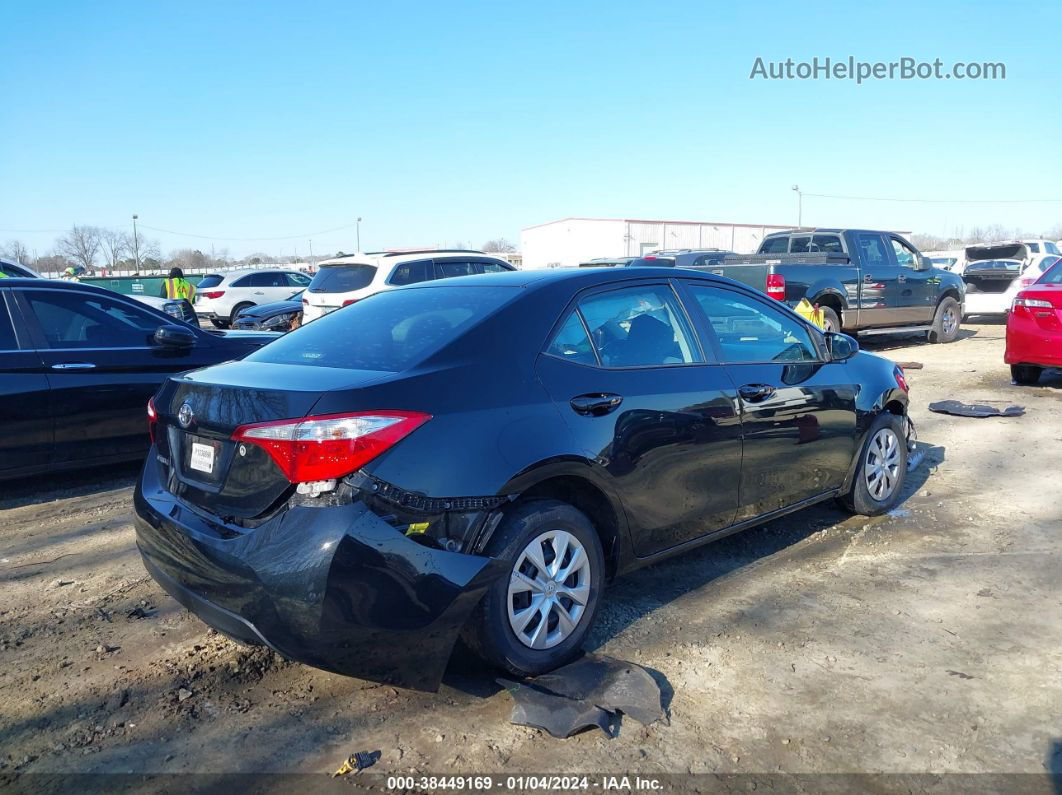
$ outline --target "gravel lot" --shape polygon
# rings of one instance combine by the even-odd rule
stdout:
[[[671,725],[625,722],[613,740],[594,730],[564,741],[508,723],[511,699],[476,662],[459,655],[439,694],[416,693],[319,672],[219,637],[172,601],[146,576],[136,552],[129,508],[136,467],[0,485],[0,772],[324,772],[354,750],[381,749],[375,772],[877,772],[1042,772],[1062,769],[1062,508],[1058,487],[1062,458],[1062,375],[1052,373],[1037,387],[1012,387],[1003,359],[1003,325],[974,325],[952,345],[933,346],[909,339],[869,346],[898,361],[923,361],[925,369],[909,371],[913,416],[930,452],[894,514],[867,521],[827,505],[783,519],[632,574],[609,590],[590,647],[649,667],[662,684]],[[979,420],[931,414],[926,405],[943,398],[1013,401],[1028,407],[1024,418]]]

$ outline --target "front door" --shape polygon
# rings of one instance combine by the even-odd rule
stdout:
[[[897,266],[896,313],[901,322],[916,324],[926,324],[932,321],[935,310],[936,282],[934,275],[930,270],[919,270],[918,265],[918,253],[900,238],[890,235],[889,240],[894,260]]]
[[[201,344],[182,351],[153,344],[153,333],[168,321],[123,299],[66,289],[28,288],[17,290],[22,311],[36,337],[37,351],[49,381],[54,432],[55,463],[126,457],[147,450],[146,404],[167,375],[208,364],[208,355]]]
[[[863,327],[886,327],[901,323],[900,315],[895,308],[899,297],[897,293],[900,271],[892,254],[890,245],[882,234],[874,232],[853,233],[860,267],[860,281],[858,302],[860,323]]]
[[[739,395],[744,440],[738,522],[790,506],[842,486],[854,455],[856,442],[856,386],[845,363],[830,363],[821,335],[793,313],[742,292],[688,281],[685,286],[700,311],[720,361],[725,363]]]
[[[562,322],[537,365],[537,372],[585,456],[608,471],[628,518],[636,554],[643,557],[731,525],[737,506],[741,452],[741,431],[734,388],[723,366],[705,360],[682,306],[669,283],[658,282],[584,294]]]

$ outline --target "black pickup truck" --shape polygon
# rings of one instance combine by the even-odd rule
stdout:
[[[950,342],[957,337],[963,312],[964,285],[960,276],[936,267],[902,236],[889,232],[853,229],[806,229],[776,233],[765,237],[755,255],[727,255],[721,263],[691,267],[734,279],[794,306],[804,298],[823,308],[827,329],[865,335],[925,331],[930,342]]]

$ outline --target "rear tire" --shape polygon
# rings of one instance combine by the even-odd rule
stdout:
[[[859,453],[860,457],[849,492],[841,497],[841,502],[853,513],[869,516],[875,516],[886,512],[895,506],[901,495],[907,471],[907,445],[903,418],[884,411],[872,423],[866,435],[866,439]]]
[[[928,332],[927,336],[929,343],[949,343],[955,340],[959,332],[961,324],[961,309],[958,301],[950,296],[943,299],[938,306],[933,320],[932,329]]]
[[[1034,365],[1021,364],[1010,366],[1012,378],[1017,384],[1026,385],[1031,385],[1036,384],[1039,380],[1044,368]]]
[[[604,580],[604,558],[599,535],[585,515],[570,505],[556,500],[533,500],[516,506],[504,518],[487,545],[485,554],[507,561],[509,571],[489,588],[462,632],[463,640],[478,656],[515,676],[533,676],[555,669],[578,656],[584,639],[594,621]],[[570,568],[573,572],[561,582],[550,578],[551,567],[557,575]],[[531,560],[539,555],[544,571]],[[562,553],[558,566],[554,567],[558,547]],[[580,606],[568,593],[574,594],[584,601]],[[516,627],[522,627],[519,638]],[[537,590],[528,583],[536,583]]]
[[[231,312],[229,322],[230,325],[234,323],[239,313],[243,310],[256,305],[252,302],[243,302],[234,306]]]
[[[840,317],[834,309],[828,306],[822,306],[824,325],[823,331],[828,331],[842,333],[842,322]]]

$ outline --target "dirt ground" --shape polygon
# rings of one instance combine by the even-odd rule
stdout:
[[[641,663],[661,682],[670,723],[647,727],[625,720],[614,739],[594,730],[563,741],[510,723],[511,699],[478,664],[458,655],[439,694],[417,693],[324,673],[227,641],[182,609],[148,578],[136,552],[129,508],[136,467],[0,485],[0,772],[326,772],[353,750],[382,750],[375,773],[588,772],[1042,772],[1062,769],[1062,501],[1062,374],[1052,373],[1037,387],[1013,387],[1003,362],[1003,325],[974,325],[952,345],[929,345],[910,338],[867,346],[898,361],[922,361],[925,369],[909,371],[913,417],[930,454],[908,483],[905,502],[891,515],[870,520],[848,516],[831,504],[778,520],[628,576],[609,590],[588,648]],[[929,413],[927,403],[946,398],[1013,401],[1028,408],[1021,418],[969,419]]]

